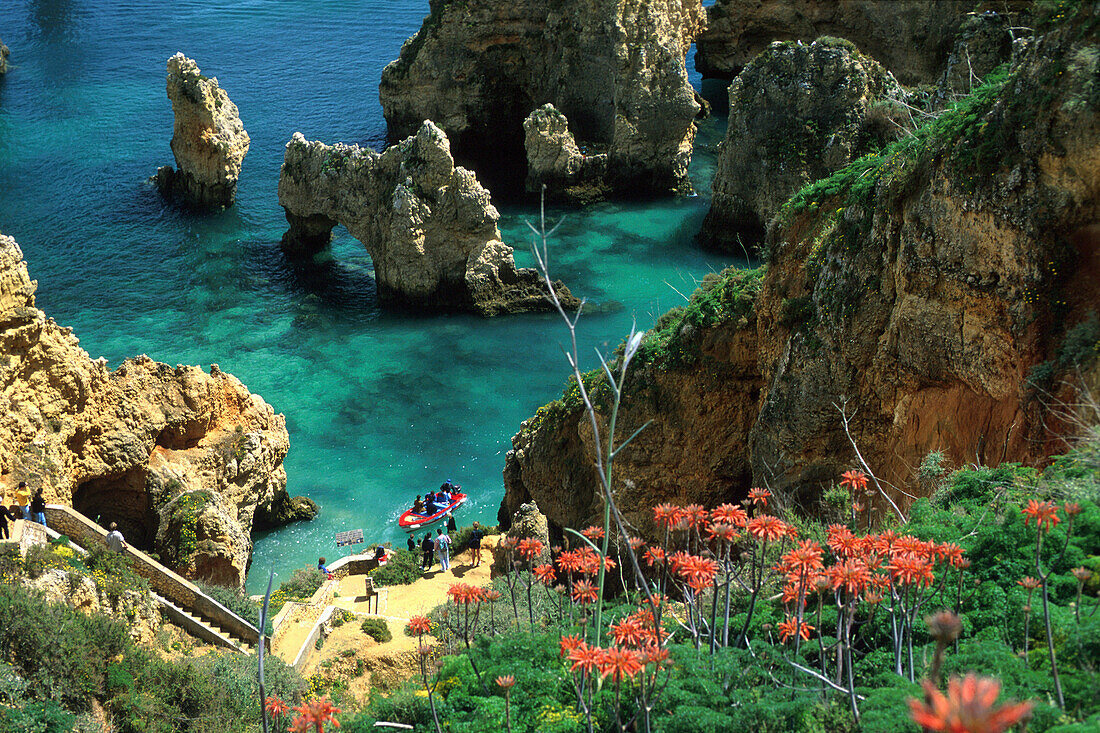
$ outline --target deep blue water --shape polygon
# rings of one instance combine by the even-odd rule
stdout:
[[[361,526],[370,540],[403,540],[393,523],[406,501],[451,477],[473,495],[463,520],[494,520],[502,493],[503,458],[518,424],[559,393],[569,370],[560,350],[567,333],[556,316],[532,315],[486,320],[465,315],[421,316],[382,311],[377,304],[370,260],[362,246],[340,229],[330,258],[309,269],[290,265],[277,246],[286,224],[275,193],[285,143],[296,130],[313,139],[382,145],[386,133],[376,90],[380,74],[427,12],[427,0],[177,0],[171,3],[104,2],[100,0],[6,0],[0,4],[0,39],[10,46],[12,70],[0,83],[0,230],[17,238],[39,286],[38,306],[73,329],[92,358],[104,356],[116,367],[126,356],[144,353],[167,363],[219,364],[286,415],[292,443],[286,463],[291,494],[307,494],[323,506],[317,520],[258,536],[249,587],[255,589],[270,566],[281,576],[323,554],[335,558],[334,532]],[[582,354],[614,348],[635,321],[644,329],[706,273],[728,263],[691,243],[706,209],[714,152],[724,118],[703,122],[692,169],[699,197],[552,212],[566,217],[552,244],[553,272],[582,297],[623,304],[621,311],[581,319]],[[172,112],[165,93],[165,60],[180,50],[228,90],[252,139],[234,209],[202,216],[180,212],[163,203],[147,180],[159,165],[171,163]],[[534,208],[503,207],[501,229],[522,264],[530,264],[524,220],[534,217]]]

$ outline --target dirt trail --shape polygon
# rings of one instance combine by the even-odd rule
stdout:
[[[383,589],[377,611],[373,600],[369,602],[364,594],[366,575],[351,575],[341,579],[333,606],[357,613],[385,618],[394,639],[380,644],[364,634],[360,628],[360,622],[353,620],[333,630],[321,650],[311,650],[301,671],[306,678],[314,674],[348,680],[349,690],[355,697],[364,699],[372,685],[393,686],[419,672],[416,654],[417,639],[405,635],[404,630],[411,616],[426,614],[433,608],[447,601],[447,591],[453,583],[461,582],[481,586],[489,585],[492,553],[497,537],[488,537],[483,541],[482,564],[473,567],[470,550],[453,556],[450,571],[442,571],[437,564],[420,579],[409,585],[395,586]],[[300,646],[310,628],[292,631]]]

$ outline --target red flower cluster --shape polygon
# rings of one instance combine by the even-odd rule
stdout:
[[[579,573],[583,575],[595,575],[599,569],[600,559],[598,554],[588,546],[584,546],[575,550],[562,552],[558,555],[557,562],[559,569],[566,573]]]
[[[840,486],[848,487],[853,491],[866,489],[868,484],[868,477],[862,471],[856,470],[850,470],[842,473],[842,479],[840,482]]]
[[[291,723],[287,733],[323,733],[325,724],[331,724],[334,728],[340,725],[334,716],[341,711],[334,706],[327,696],[319,698],[314,698],[293,709],[300,714]]]
[[[556,574],[552,565],[548,564],[544,564],[535,567],[532,572],[538,578],[539,582],[548,587],[552,585],[556,580]]]
[[[543,543],[536,539],[526,538],[519,541],[516,547],[516,551],[519,556],[527,560],[532,560],[538,557],[542,554],[544,547]]]
[[[926,730],[953,733],[1001,733],[1016,724],[1030,712],[1033,703],[1011,703],[993,707],[1000,690],[1000,683],[997,679],[981,678],[969,673],[964,679],[952,678],[948,684],[948,695],[944,696],[932,683],[926,680],[923,684],[927,703],[909,699],[912,719]]]
[[[416,615],[410,618],[408,625],[409,630],[419,635],[422,634],[430,633],[431,629],[431,622],[429,618],[421,615]]]
[[[1052,529],[1061,521],[1058,515],[1058,506],[1052,502],[1046,501],[1041,502],[1033,499],[1029,500],[1028,504],[1022,511],[1025,516],[1025,527],[1034,518],[1037,528],[1042,531],[1045,523],[1047,532]]]
[[[784,621],[777,624],[777,628],[780,634],[781,642],[785,643],[796,636],[800,636],[804,640],[809,640],[811,632],[816,628],[804,621],[800,621],[796,618],[789,618]]]
[[[481,602],[485,600],[485,589],[464,583],[458,583],[450,586],[447,593],[456,604],[468,605]]]

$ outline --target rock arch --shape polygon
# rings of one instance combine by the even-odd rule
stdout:
[[[328,246],[333,227],[340,223],[365,246],[373,261],[379,296],[383,301],[434,310],[470,310],[483,315],[542,310],[552,308],[539,274],[530,268],[516,269],[512,248],[501,241],[497,223],[499,216],[486,190],[471,171],[455,166],[447,137],[432,121],[424,121],[416,134],[380,153],[354,145],[327,145],[296,133],[287,145],[279,183],[279,199],[290,225],[282,240],[284,250],[291,255],[312,255]],[[558,283],[559,297],[576,305],[568,290]]]

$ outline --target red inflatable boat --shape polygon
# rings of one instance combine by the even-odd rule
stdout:
[[[465,493],[454,493],[449,505],[429,515],[416,514],[411,509],[404,512],[398,519],[399,526],[407,532],[411,532],[426,528],[445,520],[447,514],[454,511],[466,501],[468,497]]]

